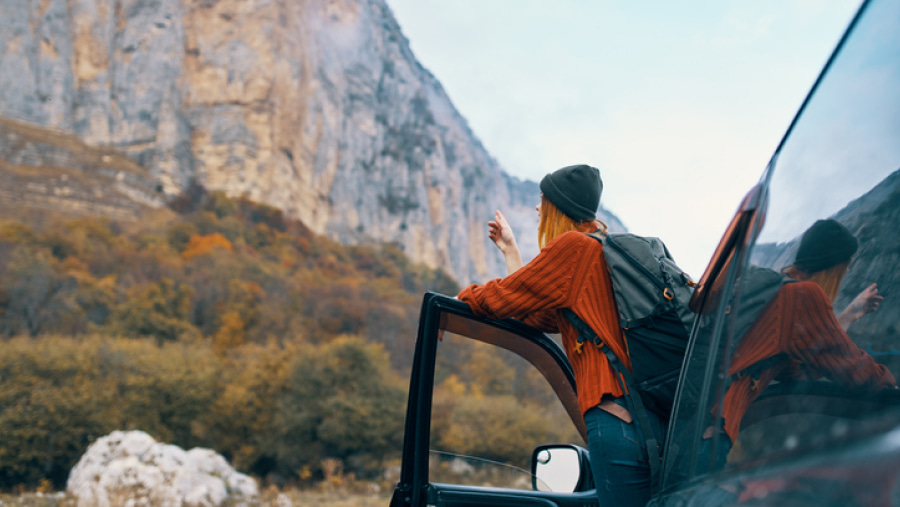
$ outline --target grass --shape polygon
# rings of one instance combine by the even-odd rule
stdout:
[[[277,496],[281,493],[289,499],[294,507],[386,507],[390,500],[390,493],[361,493],[345,491],[307,490],[288,489],[282,492],[274,489],[269,489],[261,493],[259,507],[277,507]],[[76,507],[77,499],[62,492],[53,493],[25,493],[20,495],[0,494],[0,507]],[[227,501],[225,506],[231,506]]]
[[[286,494],[290,498],[294,507],[307,506],[336,507],[384,507],[388,505],[390,500],[390,496],[378,495],[325,493],[314,491],[293,491]]]
[[[73,497],[69,497],[62,492],[56,493],[25,493],[20,495],[0,494],[0,507],[75,507],[77,502]]]

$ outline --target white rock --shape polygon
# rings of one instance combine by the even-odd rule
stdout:
[[[255,480],[232,469],[223,457],[212,450],[197,448],[186,451],[176,446],[157,442],[146,433],[139,431],[122,432],[117,431],[94,442],[71,471],[66,490],[78,498],[78,506],[113,507],[117,506],[140,507],[217,507],[230,498],[234,505],[246,505],[258,502],[259,492]]]

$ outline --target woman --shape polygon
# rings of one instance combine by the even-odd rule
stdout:
[[[540,184],[542,195],[539,211],[538,235],[541,251],[534,260],[523,266],[513,235],[499,210],[494,221],[489,223],[491,237],[504,254],[510,274],[506,277],[464,289],[457,297],[469,304],[475,314],[492,318],[517,318],[543,331],[561,334],[564,348],[575,374],[579,405],[588,428],[588,442],[594,478],[601,505],[644,505],[650,498],[650,475],[646,452],[639,443],[645,441],[625,406],[622,388],[602,350],[591,344],[577,347],[577,332],[561,312],[567,307],[590,326],[626,367],[631,368],[624,336],[619,324],[611,283],[601,244],[583,233],[599,231],[605,235],[607,227],[595,217],[603,187],[599,171],[587,165],[575,165],[562,168],[544,177]],[[663,422],[651,412],[650,417],[659,442],[664,434]]]

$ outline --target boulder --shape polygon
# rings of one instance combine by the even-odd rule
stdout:
[[[143,431],[117,431],[99,439],[91,445],[70,473],[66,492],[78,498],[78,507],[94,506],[101,507],[126,505],[133,506],[212,507],[221,505],[228,499],[230,505],[253,505],[259,501],[258,484],[251,477],[234,471],[222,456],[209,449],[196,448],[186,451],[176,446],[158,442]]]

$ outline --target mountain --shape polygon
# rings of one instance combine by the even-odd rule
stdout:
[[[157,205],[196,184],[275,206],[319,233],[345,243],[397,242],[413,260],[444,269],[460,282],[482,281],[505,273],[504,260],[488,240],[486,223],[499,208],[510,218],[526,259],[537,253],[534,206],[540,197],[537,184],[507,175],[478,139],[434,76],[418,62],[385,0],[45,0],[38,2],[0,0],[0,114],[18,129],[48,128],[47,141],[75,138],[83,143],[74,154],[98,150],[126,155],[134,163],[131,171],[110,172],[103,158],[76,171],[95,178],[96,193],[85,179],[82,189],[67,194],[67,203],[87,212],[129,208],[120,196],[134,195],[134,209]],[[29,178],[44,206],[54,191],[39,180],[52,178],[57,189],[66,165],[22,155],[26,142],[0,143],[0,171]],[[601,209],[612,230],[624,229],[615,217]],[[559,167],[582,161],[559,160]],[[104,191],[118,183],[120,192]]]

